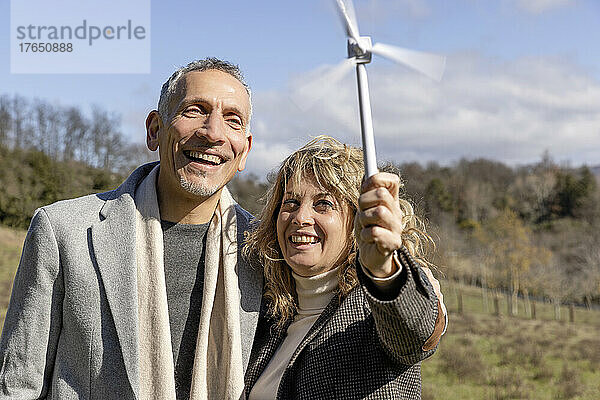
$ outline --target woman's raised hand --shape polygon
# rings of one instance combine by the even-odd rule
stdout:
[[[401,247],[402,241],[401,237],[404,227],[403,219],[404,215],[399,204],[400,178],[395,174],[380,172],[366,179],[361,186],[361,194],[359,198],[359,208],[355,220],[355,231],[359,248],[359,258],[362,265],[370,271],[373,276],[383,278],[390,276],[397,271],[398,267],[392,260],[393,252]]]

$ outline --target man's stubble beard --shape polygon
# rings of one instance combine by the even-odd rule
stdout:
[[[200,182],[194,182],[187,180],[185,176],[181,175],[179,177],[180,182],[180,186],[189,193],[201,197],[209,197],[216,193],[220,188],[219,184],[214,186],[215,187],[210,187]],[[201,171],[193,171],[193,174],[197,177],[202,178],[206,178],[206,173]]]

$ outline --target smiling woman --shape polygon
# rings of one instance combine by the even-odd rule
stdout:
[[[330,270],[341,263],[342,259],[346,257],[350,247],[349,243],[352,230],[348,216],[350,212],[349,207],[346,203],[339,203],[332,194],[322,190],[313,180],[308,180],[299,186],[292,181],[287,185],[277,220],[277,228],[278,244],[287,263],[294,272],[301,276],[313,276]]]
[[[248,399],[304,399],[365,398],[376,392],[379,398],[420,399],[420,361],[433,354],[446,324],[440,286],[429,270],[422,247],[431,241],[416,217],[409,202],[399,197],[400,180],[396,174],[378,173],[361,184],[363,173],[362,150],[344,145],[327,136],[320,136],[289,156],[283,163],[270,190],[257,229],[248,235],[244,253],[262,262],[265,276],[265,296],[245,381]]]

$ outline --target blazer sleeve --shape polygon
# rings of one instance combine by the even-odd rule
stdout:
[[[0,399],[35,399],[46,396],[51,379],[57,344],[62,322],[61,312],[64,287],[60,265],[59,250],[52,226],[44,209],[38,209],[34,215],[26,238],[19,266],[17,271],[0,341]]]
[[[398,250],[398,256],[403,268],[401,274],[398,278],[396,289],[391,297],[382,296],[375,285],[364,273],[361,267],[357,264],[357,274],[370,309],[371,309],[380,343],[386,353],[396,362],[407,365],[412,365],[432,355],[437,347],[437,339],[434,345],[430,345],[432,337],[436,337],[436,325],[443,329],[443,314],[433,287],[417,262],[412,257],[405,247]]]

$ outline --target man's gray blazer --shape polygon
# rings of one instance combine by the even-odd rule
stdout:
[[[31,222],[17,273],[0,343],[0,399],[80,399],[137,399],[139,391],[136,267],[135,260],[135,207],[133,196],[134,190],[157,163],[140,166],[117,190],[56,203],[37,210]],[[247,364],[256,326],[262,291],[262,272],[245,263],[238,250],[238,272],[241,297],[240,311],[244,368]],[[237,205],[238,244],[243,242],[243,233],[249,226],[251,216]]]

